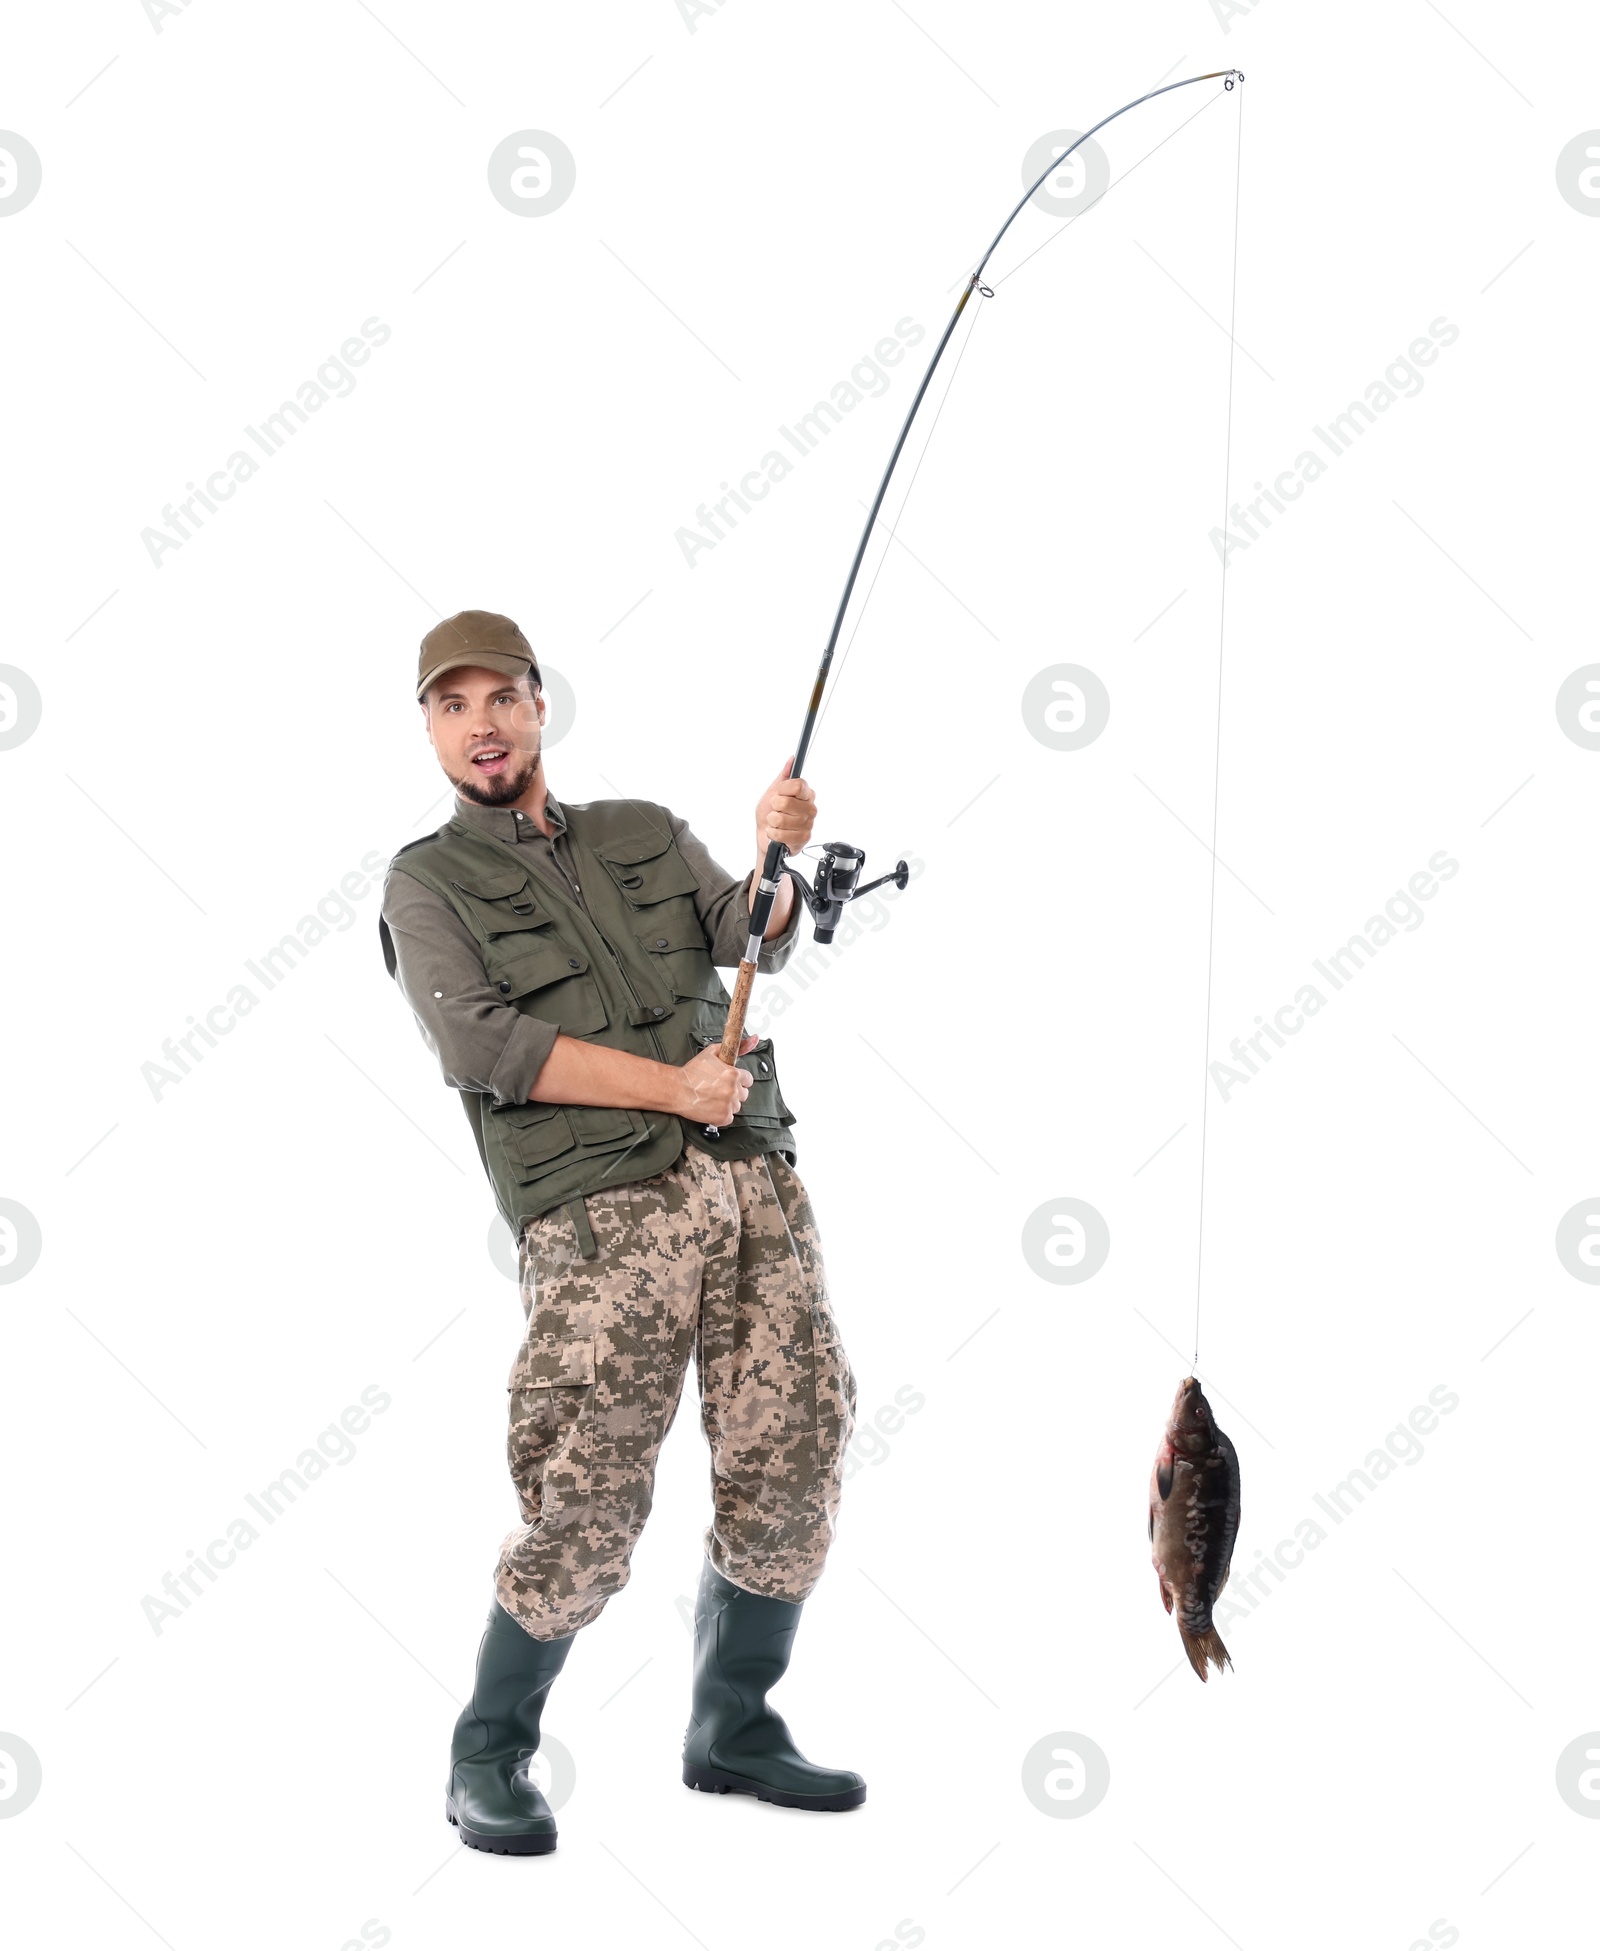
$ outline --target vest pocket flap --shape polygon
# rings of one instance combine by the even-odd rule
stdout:
[[[627,899],[636,906],[665,900],[678,895],[692,895],[698,891],[699,882],[670,838],[655,834],[610,842],[595,851]]]
[[[618,1107],[533,1103],[502,1107],[493,1113],[494,1128],[514,1174],[523,1185],[574,1171],[582,1158],[622,1151],[625,1157],[635,1144],[649,1137],[652,1129],[643,1115]]]
[[[471,870],[468,880],[452,879],[452,885],[464,898],[471,912],[489,935],[545,927],[553,920],[553,914],[536,899],[528,869],[516,868],[500,871],[485,868]]]
[[[614,838],[596,846],[595,850],[599,857],[607,862],[626,866],[659,857],[672,844],[670,834],[665,834],[657,827],[646,831]]]
[[[514,1002],[529,998],[528,1011],[569,1035],[586,1036],[607,1026],[607,1010],[585,954],[561,940],[535,934],[521,934],[490,944],[486,958],[488,982],[499,998]]]
[[[485,865],[480,867],[462,867],[461,872],[466,878],[452,877],[452,884],[463,891],[493,899],[510,895],[527,884],[527,869],[516,865],[498,868]]]
[[[585,972],[590,967],[587,957],[557,940],[533,937],[507,945],[502,953],[496,956],[488,971],[491,982],[501,995],[514,998]]]
[[[499,1129],[508,1152],[526,1168],[533,1168],[575,1146],[576,1140],[564,1106],[556,1104],[531,1103],[512,1107],[498,1113]]]
[[[528,1337],[514,1362],[508,1386],[514,1392],[554,1386],[592,1386],[594,1382],[594,1346],[592,1337],[578,1338],[544,1335]]]
[[[652,953],[663,954],[678,950],[693,949],[707,952],[708,946],[704,929],[697,916],[692,912],[686,915],[674,913],[635,930],[637,938],[643,947]]]
[[[580,1142],[589,1145],[601,1144],[608,1140],[633,1137],[638,1129],[638,1122],[633,1114],[621,1107],[575,1105],[567,1108],[568,1119]]]

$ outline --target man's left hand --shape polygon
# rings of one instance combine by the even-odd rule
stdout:
[[[816,818],[815,792],[806,780],[789,778],[794,759],[792,754],[778,776],[766,790],[756,808],[758,862],[763,862],[767,845],[775,839],[790,853],[797,853],[809,842]]]

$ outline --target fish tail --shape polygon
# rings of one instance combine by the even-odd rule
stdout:
[[[1231,1658],[1215,1626],[1210,1626],[1204,1634],[1191,1633],[1180,1625],[1180,1632],[1186,1654],[1193,1669],[1203,1683],[1207,1679],[1208,1663],[1220,1671],[1225,1665],[1231,1668]]]

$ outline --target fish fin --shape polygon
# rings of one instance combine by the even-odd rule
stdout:
[[[1180,1626],[1180,1635],[1191,1666],[1202,1682],[1206,1681],[1208,1661],[1220,1672],[1225,1665],[1232,1668],[1231,1658],[1214,1625],[1204,1635],[1193,1635]]]
[[[1164,1503],[1172,1493],[1173,1475],[1172,1460],[1169,1458],[1158,1463],[1156,1473],[1156,1481],[1159,1494]]]
[[[1158,1584],[1166,1613],[1171,1614],[1173,1609],[1173,1599],[1164,1579],[1158,1570]]]

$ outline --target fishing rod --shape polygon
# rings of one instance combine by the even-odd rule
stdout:
[[[781,841],[769,841],[752,909],[750,931],[738,970],[718,1055],[729,1066],[736,1062],[762,942],[783,874],[790,876],[813,918],[818,943],[830,943],[845,904],[892,879],[901,890],[908,884],[908,864],[899,860],[894,872],[864,886],[856,885],[866,857],[863,851],[841,843],[827,843],[813,885],[785,861],[786,849]],[[1240,70],[1230,69],[1187,78],[1151,90],[1103,118],[1051,161],[1016,204],[970,275],[913,398],[877,490],[848,573],[814,683],[789,777],[801,777],[831,663],[864,556],[892,477],[935,370],[974,291],[989,299],[994,291],[981,281],[984,269],[1016,217],[1067,157],[1119,116],[1161,95],[1217,78],[1229,92],[1245,78]],[[706,1125],[706,1135],[716,1137],[719,1127]]]

